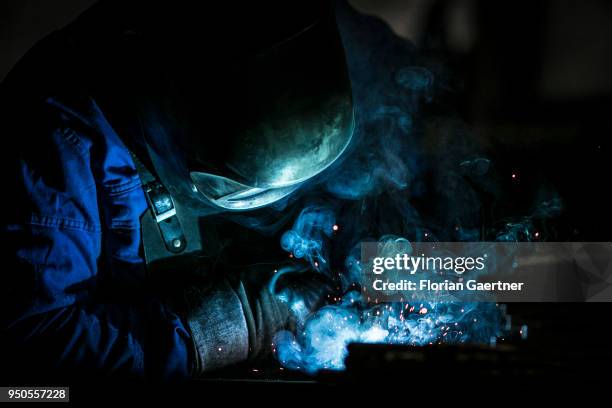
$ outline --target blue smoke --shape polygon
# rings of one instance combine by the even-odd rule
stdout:
[[[437,301],[414,303],[403,302],[372,304],[359,290],[363,277],[360,260],[360,247],[357,243],[349,252],[338,275],[340,288],[344,294],[333,303],[309,315],[299,298],[289,305],[299,319],[297,334],[286,331],[278,333],[274,339],[274,347],[279,362],[285,367],[313,374],[322,369],[343,369],[348,345],[353,342],[396,344],[419,346],[438,344],[479,344],[494,345],[510,332],[510,316],[506,314],[504,305],[488,302]],[[281,246],[296,257],[308,262],[314,270],[329,274],[329,263],[326,259],[328,246],[336,239],[333,234],[336,219],[331,208],[322,206],[308,206],[300,213],[291,230],[282,235]],[[534,223],[539,219],[553,217],[561,211],[561,203],[557,196],[535,206],[532,214],[504,224],[499,230],[493,231],[497,241],[529,241],[534,235]],[[384,252],[386,247],[390,253],[402,253],[402,247],[410,253],[412,247],[407,239],[387,234],[379,240]],[[521,338],[526,338],[528,329],[525,325],[520,331]],[[466,235],[466,241],[471,241],[474,236]]]
[[[297,259],[305,259],[315,270],[327,270],[327,258],[324,247],[324,240],[332,235],[334,231],[335,220],[335,216],[332,211],[324,207],[308,207],[301,212],[294,224],[292,229],[284,233],[281,238],[281,247]]]
[[[345,270],[341,275],[341,285],[345,293],[335,304],[324,307],[310,315],[299,313],[300,318],[298,334],[284,331],[275,335],[274,344],[277,358],[284,367],[314,373],[322,369],[343,369],[348,344],[355,342],[368,343],[404,344],[419,346],[446,343],[466,343],[495,344],[498,338],[507,332],[508,318],[503,307],[493,303],[437,302],[425,302],[414,304],[408,302],[372,304],[357,290],[351,289],[359,285],[362,276],[359,255],[355,248],[345,261]],[[314,208],[309,208],[301,213],[294,226],[300,227],[302,242],[316,242],[317,256],[321,255],[323,241],[316,239],[319,235],[317,228],[303,228],[303,222],[320,220],[313,214]],[[410,245],[408,241],[391,236],[381,238],[382,243],[390,243],[394,248],[399,244]],[[329,217],[329,209],[320,209],[323,220]],[[294,309],[301,304],[299,299],[289,306]],[[282,236],[297,234],[292,230]]]
[[[411,44],[398,38],[379,20],[358,14],[341,2],[337,10],[339,25],[346,51],[354,97],[356,125],[352,144],[343,161],[302,196],[303,209],[290,229],[282,235],[281,245],[295,260],[336,279],[342,295],[333,303],[311,314],[301,312],[296,334],[284,330],[275,336],[274,343],[277,358],[284,367],[312,373],[322,369],[343,369],[348,346],[351,342],[402,344],[417,346],[444,343],[461,344],[465,343],[494,344],[509,331],[510,317],[506,314],[504,305],[489,303],[438,302],[373,304],[363,297],[359,287],[362,278],[360,260],[359,243],[381,236],[380,242],[401,237],[406,243],[424,241],[518,241],[544,239],[537,228],[545,219],[559,215],[562,203],[553,192],[539,198],[529,215],[490,221],[483,214],[482,196],[493,202],[501,196],[498,177],[493,163],[465,129],[465,125],[453,112],[437,106],[434,114],[426,113],[423,108],[444,99],[453,91],[449,73],[443,64],[420,55]],[[290,308],[300,309],[299,299]],[[520,335],[527,335],[525,326]]]
[[[322,308],[307,319],[302,331],[296,335],[287,331],[280,332],[275,337],[274,341],[278,359],[284,367],[315,373],[322,369],[343,370],[348,345],[355,342],[370,343],[402,344],[420,346],[447,343],[452,344],[471,343],[495,345],[498,337],[502,336],[507,326],[504,309],[493,303],[462,303],[442,302],[411,305],[407,303],[389,303],[363,309],[364,303],[357,292],[353,292],[343,298],[340,304]]]

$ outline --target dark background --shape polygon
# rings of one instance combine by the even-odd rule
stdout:
[[[399,35],[420,43],[427,34],[445,27],[445,39],[455,51],[465,53],[486,40],[483,33],[493,27],[477,27],[479,12],[483,11],[494,21],[504,18],[504,24],[495,28],[498,34],[507,37],[515,37],[515,48],[523,47],[525,42],[534,42],[532,47],[540,51],[538,58],[538,92],[547,97],[572,97],[586,94],[610,94],[612,90],[612,78],[609,74],[612,70],[612,4],[605,0],[572,1],[567,0],[515,1],[500,0],[486,6],[487,1],[471,0],[352,0],[351,3],[361,11],[377,15],[386,20]],[[0,5],[0,79],[2,79],[19,58],[37,41],[52,30],[62,27],[95,2],[95,0],[4,0]]]
[[[612,132],[612,2],[605,0],[574,1],[566,0],[519,1],[459,0],[352,0],[352,4],[364,12],[378,15],[386,20],[397,34],[411,40],[425,52],[437,52],[456,75],[453,83],[457,96],[455,105],[474,133],[499,156],[498,168],[505,177],[512,197],[508,205],[519,213],[528,207],[530,198],[543,181],[556,190],[563,201],[563,215],[554,222],[548,241],[611,241],[610,204],[610,139]],[[532,343],[537,345],[536,354],[545,349],[584,363],[584,368],[591,370],[603,356],[611,356],[605,332],[610,317],[608,305],[570,304],[511,305],[510,313],[533,328]],[[95,1],[89,0],[4,0],[0,5],[0,81],[23,54],[40,38],[70,21]],[[512,174],[518,175],[518,180],[511,179]]]

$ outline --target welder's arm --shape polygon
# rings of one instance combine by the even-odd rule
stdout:
[[[6,152],[5,160],[8,170],[4,191],[9,193],[4,207],[2,232],[3,254],[0,278],[1,359],[4,372],[27,371],[25,375],[51,371],[53,375],[86,373],[99,375],[109,373],[132,376],[174,377],[191,375],[193,352],[191,338],[186,323],[164,304],[143,290],[135,290],[128,296],[114,298],[105,289],[116,287],[112,281],[141,275],[142,259],[138,257],[139,227],[125,218],[114,217],[114,225],[104,225],[103,210],[122,216],[130,213],[135,204],[132,200],[138,192],[139,185],[129,189],[123,184],[110,191],[115,199],[113,207],[103,208],[101,183],[130,171],[119,158],[120,147],[104,145],[95,150],[91,139],[81,138],[72,130],[59,128],[51,131],[35,129],[42,121],[33,119],[3,134],[16,139],[17,146],[14,151]]]
[[[3,371],[13,379],[23,375],[25,380],[31,380],[31,376],[41,375],[41,379],[86,376],[101,376],[110,375],[129,378],[183,378],[191,375],[193,357],[190,345],[190,337],[185,324],[160,301],[140,299],[129,304],[114,302],[82,301],[74,299],[80,284],[87,286],[87,282],[76,282],[73,287],[62,287],[62,278],[54,278],[53,274],[62,272],[51,269],[42,272],[40,266],[32,267],[22,266],[11,270],[22,283],[30,282],[28,290],[23,285],[21,290],[5,297],[3,302],[13,302],[2,313],[11,321],[3,321],[2,350]],[[15,310],[15,306],[22,306],[26,302],[30,303],[27,311],[22,308]],[[6,289],[14,290],[14,279]]]
[[[287,306],[270,293],[266,288],[259,290],[246,289],[242,282],[225,279],[204,290],[197,288],[189,290],[186,297],[189,306],[188,319],[196,352],[196,373],[199,374],[236,363],[268,356],[272,348],[271,343],[275,333],[288,327],[290,316]]]
[[[301,271],[287,273],[277,280],[271,279],[259,270],[250,269],[242,271],[243,278],[228,278],[216,283],[207,289],[191,289],[186,296],[188,307],[188,320],[197,353],[196,373],[200,374],[233,363],[263,359],[272,355],[274,335],[282,330],[295,330],[299,320],[325,303],[327,294],[331,291],[331,284],[323,275]]]

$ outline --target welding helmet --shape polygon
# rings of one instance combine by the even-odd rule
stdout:
[[[212,11],[199,22],[189,21],[189,12],[175,16],[181,23],[173,27],[170,11],[164,13],[166,32],[151,42],[156,47],[149,52],[165,56],[153,62],[160,75],[153,80],[156,86],[142,91],[148,97],[142,102],[141,121],[149,154],[155,171],[175,198],[190,202],[192,207],[202,205],[224,210],[248,210],[270,205],[286,197],[336,162],[350,143],[354,125],[352,97],[345,57],[332,6],[326,2],[261,2],[231,12],[224,6]]]

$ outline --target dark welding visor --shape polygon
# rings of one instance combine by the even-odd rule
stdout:
[[[141,120],[153,166],[165,186],[178,198],[187,197],[222,208],[235,210],[262,207],[282,199],[322,172],[338,159],[351,140],[354,119],[351,91],[343,48],[331,3],[320,1],[274,1],[206,6],[196,12],[187,1],[153,3],[143,2],[132,11],[136,35],[133,48],[126,47],[126,60],[141,61],[133,76],[144,83],[138,92]]]
[[[168,171],[161,171],[169,187],[180,186],[204,200],[222,208],[235,210],[258,208],[280,200],[320,173],[337,160],[351,140],[354,119],[350,84],[342,45],[331,6],[327,4],[288,2],[298,9],[303,8],[299,13],[283,4],[275,13],[262,15],[261,11],[254,11],[248,18],[247,25],[230,34],[220,33],[216,41],[207,40],[200,51],[205,58],[200,60],[191,59],[196,50],[181,47],[173,52],[175,64],[163,64],[169,68],[172,89],[161,115],[172,115],[173,134],[149,133],[149,142],[157,153],[156,167],[164,167]]]

